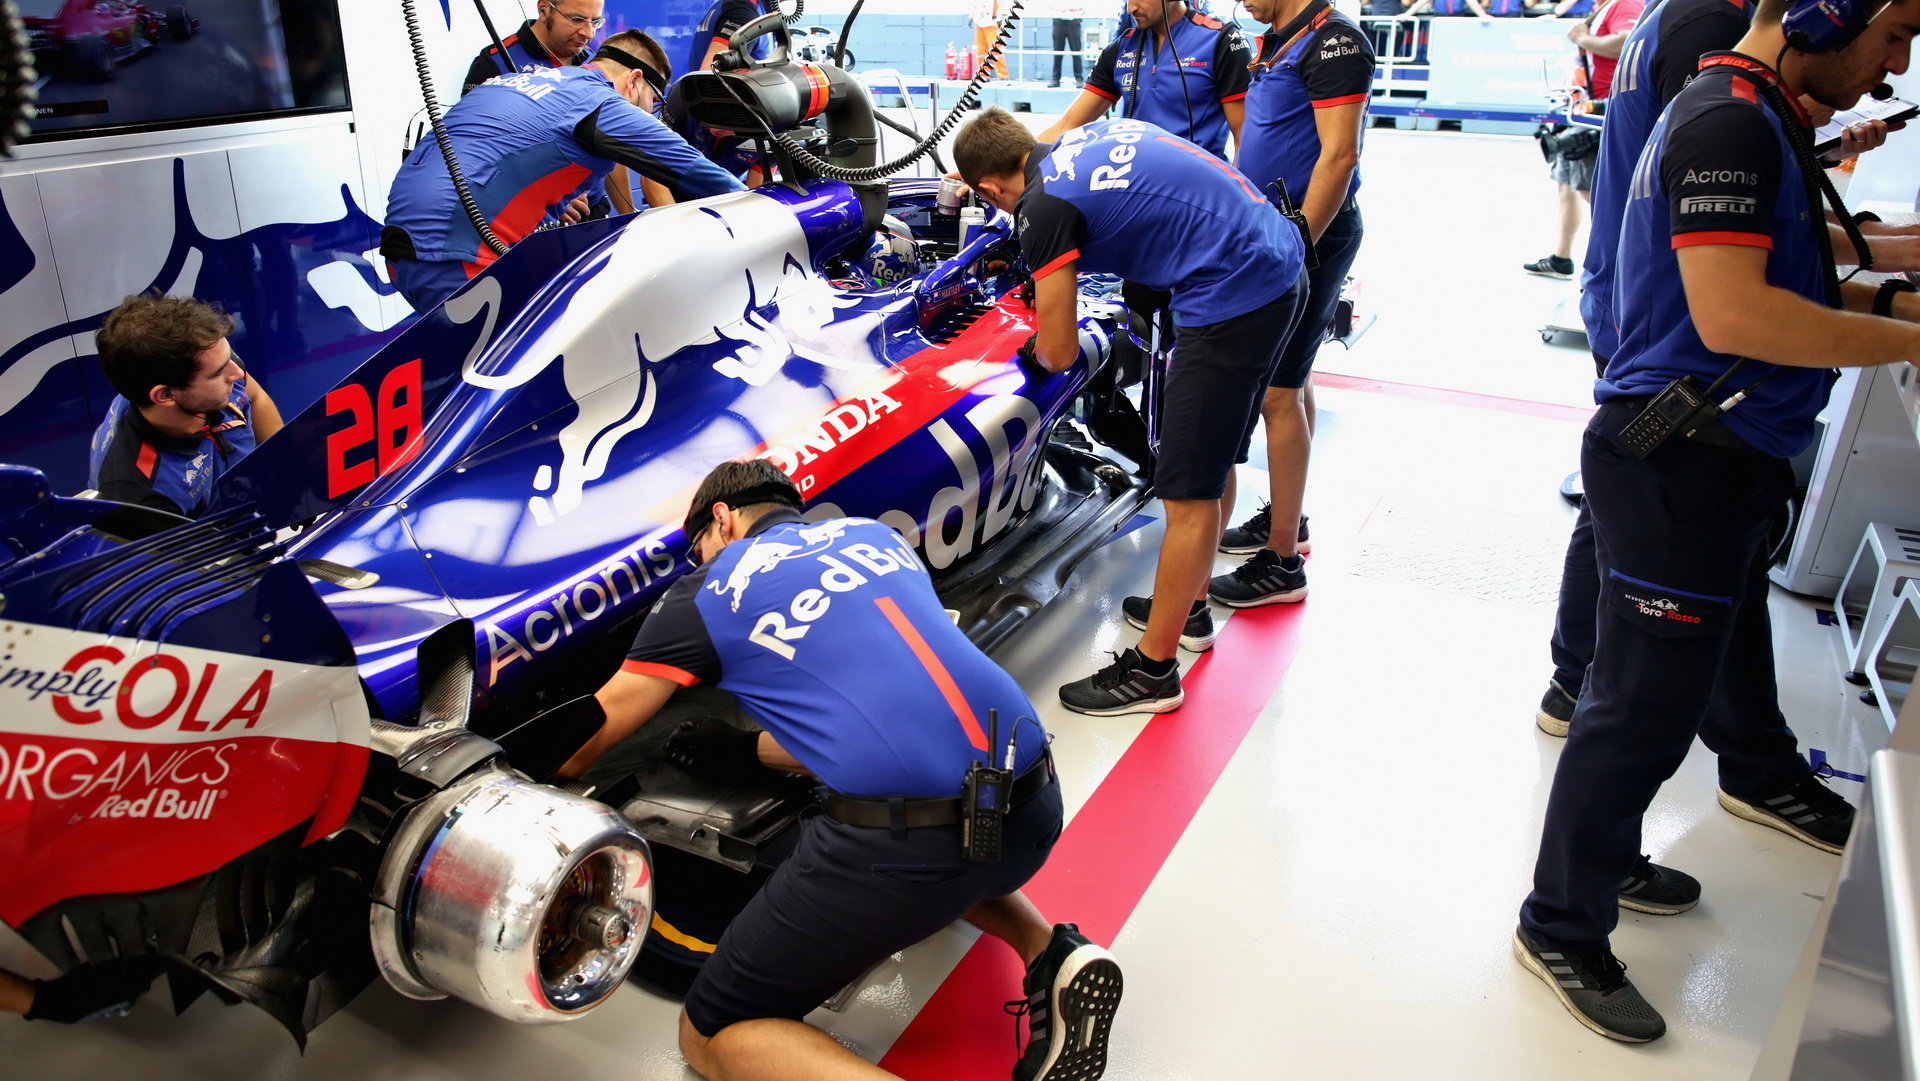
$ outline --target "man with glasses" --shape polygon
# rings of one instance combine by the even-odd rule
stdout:
[[[283,426],[278,409],[262,387],[244,371],[227,338],[235,323],[230,316],[193,298],[155,294],[129,297],[107,317],[95,338],[103,373],[117,394],[92,440],[88,485],[107,498],[196,518],[208,509],[217,477]]]
[[[688,200],[743,189],[737,180],[712,164],[647,111],[659,91],[651,64],[637,55],[650,40],[635,30],[611,36],[583,68],[538,68],[485,81],[447,112],[444,123],[472,196],[496,236],[508,246],[540,228],[567,223],[564,214],[577,197],[599,188],[615,165],[624,165]],[[426,138],[410,154],[392,183],[380,251],[389,261],[396,286],[418,312],[438,305],[497,258],[458,200],[437,142]]]
[[[603,0],[538,0],[538,19],[530,19],[502,40],[500,46],[488,44],[473,60],[466,77],[463,93],[498,75],[544,67],[582,66],[591,58],[588,47],[594,34],[605,24]]]
[[[1042,725],[1019,685],[954,627],[914,549],[889,527],[867,518],[804,519],[793,480],[767,461],[723,462],[698,485],[683,527],[699,567],[678,579],[641,627],[620,671],[595,695],[606,716],[600,732],[558,772],[571,778],[655,716],[678,689],[712,679],[765,729],[741,735],[722,757],[815,776],[826,792],[822,813],[804,820],[797,848],[727,928],[685,997],[678,1042],[690,1066],[703,1077],[892,1078],[802,1019],[875,963],[962,918],[1013,947],[1027,968],[1017,1012],[1027,1014],[1030,1042],[1012,1070],[1015,1081],[1095,1081],[1104,1070],[1108,1035],[1123,990],[1119,965],[1071,924],[1049,925],[1020,889],[1043,865],[1062,829],[1062,803]],[[981,819],[969,812],[982,794],[999,807],[996,851],[964,840],[963,821],[982,839]],[[984,760],[1006,773],[983,781],[973,767]]]

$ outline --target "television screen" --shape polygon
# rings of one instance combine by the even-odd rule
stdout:
[[[38,74],[36,110],[29,140],[347,108],[349,102],[338,14],[334,0],[26,0],[19,5]]]

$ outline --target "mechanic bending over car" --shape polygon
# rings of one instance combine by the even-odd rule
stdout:
[[[508,246],[540,228],[569,223],[568,207],[576,198],[599,188],[616,163],[667,186],[679,198],[697,198],[743,189],[739,182],[708,161],[647,111],[657,93],[646,63],[629,50],[642,47],[638,31],[611,36],[585,67],[540,68],[492,79],[474,88],[448,111],[443,121],[472,195],[497,237]],[[496,258],[460,204],[436,139],[426,138],[415,147],[393,180],[380,250],[389,261],[396,286],[418,312],[437,306]]]
[[[592,58],[588,46],[593,36],[605,23],[603,0],[565,0],[539,0],[536,19],[529,19],[497,44],[489,43],[474,58],[466,76],[462,95],[495,76],[542,67],[583,66]],[[644,62],[652,89],[662,95],[672,73],[663,49],[648,35],[635,29],[615,36],[623,39],[614,43]],[[593,199],[584,216],[601,218],[609,212],[630,214],[636,209],[631,190],[631,174],[623,164],[615,167],[605,181],[606,200]],[[644,199],[649,206],[665,205],[673,200],[664,187],[643,178]],[[653,101],[640,100],[639,107],[653,111]]]
[[[576,778],[603,753],[651,719],[679,688],[715,679],[766,731],[741,733],[723,757],[816,776],[828,791],[823,814],[805,819],[797,848],[728,927],[685,996],[679,1045],[695,1072],[713,1079],[892,1077],[801,1019],[877,962],[962,918],[1013,946],[1027,966],[1023,990],[1031,1037],[1013,1072],[1016,1081],[1099,1078],[1123,982],[1116,962],[1069,923],[1050,927],[1020,889],[1042,866],[1062,829],[1062,804],[1045,733],[1018,684],[954,627],[913,549],[891,528],[868,519],[802,520],[798,489],[776,466],[758,460],[722,463],[701,481],[684,524],[698,568],[677,580],[639,631],[622,669],[595,695],[607,717],[598,734],[558,771]]]
[[[1127,619],[1146,633],[1106,668],[1060,688],[1061,702],[1074,711],[1100,716],[1175,710],[1183,700],[1175,649],[1206,650],[1215,636],[1206,598],[1215,547],[1220,541],[1228,479],[1247,449],[1266,389],[1308,289],[1302,235],[1240,172],[1187,141],[1139,120],[1102,121],[1069,131],[1053,147],[1044,146],[1010,113],[995,106],[979,115],[955,138],[954,157],[965,184],[1018,221],[1020,246],[1033,275],[1037,331],[1031,344],[1034,361],[1052,373],[1066,370],[1078,358],[1078,270],[1113,273],[1170,294],[1178,333],[1160,402],[1162,422],[1153,484],[1166,509],[1166,526],[1153,585],[1163,604],[1132,596],[1122,606]]]
[[[107,316],[95,339],[103,374],[117,394],[91,440],[88,485],[105,498],[195,518],[207,509],[218,477],[284,425],[277,407],[260,384],[246,373],[226,337],[236,325],[229,315],[196,299],[152,293],[129,297]]]

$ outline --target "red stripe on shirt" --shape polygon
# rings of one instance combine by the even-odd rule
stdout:
[[[1229,96],[1220,98],[1220,103],[1225,104],[1240,101],[1247,97],[1247,91]]]
[[[1771,250],[1773,244],[1771,236],[1765,234],[1728,231],[1704,231],[1675,235],[1672,239],[1672,248],[1676,250],[1684,247],[1710,245],[1729,245],[1755,247]]]
[[[1158,136],[1158,140],[1194,155],[1211,164],[1233,178],[1255,203],[1265,201],[1251,186],[1245,177],[1221,160],[1191,144],[1170,136]]]
[[[136,458],[136,468],[150,480],[153,478],[157,461],[157,450],[153,445],[142,442]]]
[[[914,654],[939,689],[974,748],[983,752],[988,751],[988,741],[956,683],[931,648],[892,598],[883,596],[875,599],[875,603]]]
[[[1312,100],[1309,104],[1316,109],[1331,108],[1363,102],[1371,96],[1367,93],[1361,93],[1336,98]]]
[[[546,216],[548,207],[561,202],[593,174],[587,167],[577,164],[568,164],[534,181],[515,195],[488,224],[503,243],[510,245],[529,235]],[[475,261],[483,268],[496,259],[495,253],[483,241],[477,248]]]
[[[621,665],[621,672],[665,679],[683,688],[690,687],[700,682],[699,677],[673,666],[629,659]]]
[[[1033,280],[1037,281],[1044,278],[1060,269],[1066,264],[1076,261],[1080,255],[1080,249],[1074,249],[1055,258],[1032,274]]]
[[[1730,80],[1730,86],[1734,95],[1750,103],[1757,103],[1757,93],[1755,88],[1751,83],[1739,78]]]
[[[1111,93],[1087,83],[1084,87],[1086,91],[1094,94],[1111,102],[1119,102],[1119,95]]]

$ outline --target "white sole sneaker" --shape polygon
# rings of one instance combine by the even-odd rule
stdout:
[[[1117,1013],[1123,989],[1122,970],[1107,951],[1090,943],[1074,951],[1063,963],[1050,994],[1051,1037],[1047,1056],[1033,1076],[1033,1081],[1096,1081],[1104,1074],[1111,1026]]]
[[[1172,697],[1140,701],[1120,706],[1099,708],[1090,708],[1077,706],[1062,700],[1061,705],[1071,711],[1090,716],[1120,716],[1136,713],[1166,713],[1179,709],[1184,701],[1184,690]]]

